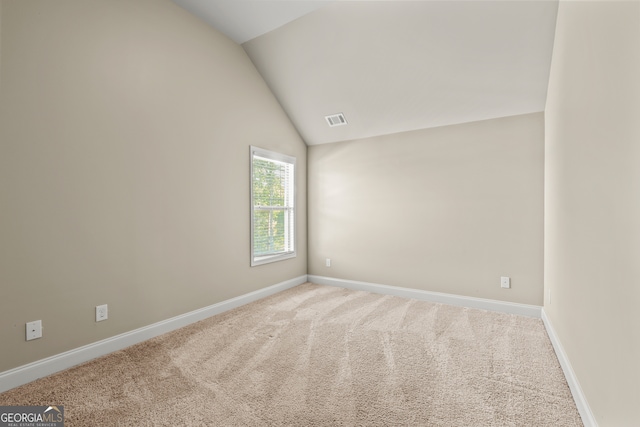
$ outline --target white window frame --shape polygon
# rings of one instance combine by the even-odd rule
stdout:
[[[251,221],[251,240],[250,244],[251,260],[251,267],[297,257],[297,228],[296,213],[297,209],[296,198],[297,189],[296,168],[296,158],[294,157],[271,151],[250,145],[250,199]],[[292,220],[291,224],[292,229],[288,229],[285,223],[285,233],[293,233],[293,237],[291,241],[293,248],[289,251],[260,256],[256,256],[254,252],[254,231],[255,215],[253,183],[254,183],[254,165],[253,161],[255,156],[265,159],[289,164],[293,166],[292,181],[292,206],[287,208],[291,210]],[[269,207],[259,208],[268,210]]]

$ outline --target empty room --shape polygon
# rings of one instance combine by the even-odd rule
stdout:
[[[59,426],[207,425],[216,426],[640,426],[640,1],[533,1],[117,0],[0,0],[0,426]]]

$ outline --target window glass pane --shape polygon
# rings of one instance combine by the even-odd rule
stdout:
[[[255,157],[253,165],[254,169],[253,189],[254,193],[254,206],[285,206],[285,200],[287,177],[287,165],[283,164],[279,164],[272,161]]]
[[[254,216],[254,256],[262,256],[273,253],[284,252],[288,248],[285,244],[285,214],[284,210],[256,210]]]

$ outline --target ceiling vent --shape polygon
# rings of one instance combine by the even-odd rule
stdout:
[[[337,114],[326,116],[325,117],[330,127],[340,126],[342,125],[346,125],[347,123],[346,119],[343,113],[337,113]]]

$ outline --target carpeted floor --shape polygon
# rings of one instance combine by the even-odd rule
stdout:
[[[323,426],[582,426],[575,404],[541,321],[536,319],[309,284],[303,285],[1,394],[0,405],[64,405],[67,426],[118,426],[179,425],[252,426],[275,425]]]

